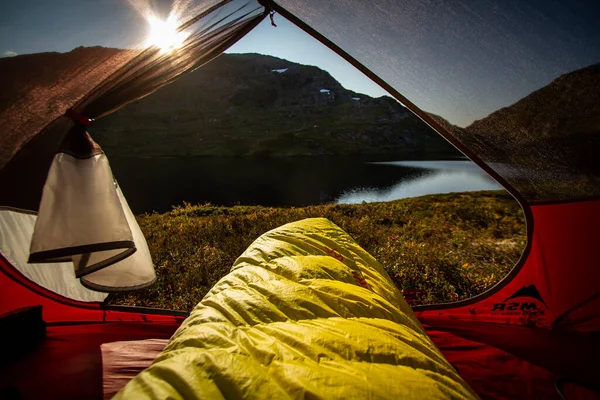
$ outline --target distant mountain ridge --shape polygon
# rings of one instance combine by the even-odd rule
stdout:
[[[567,134],[579,136],[600,133],[600,64],[595,64],[560,76],[547,85],[537,90],[510,106],[497,110],[485,118],[474,122],[465,129],[471,133],[481,135],[501,135],[506,138],[529,136],[535,132],[533,140],[546,139]]]
[[[67,108],[76,103],[118,67],[135,55],[135,51],[98,47],[79,47],[67,53],[52,52],[20,55],[0,59],[0,130],[3,141],[0,151],[0,168],[28,141],[39,132],[51,121],[63,114]]]
[[[168,156],[191,155],[254,155],[277,156],[300,155],[353,155],[357,154],[419,157],[430,153],[458,156],[458,152],[410,112],[390,97],[373,98],[347,90],[324,70],[273,57],[255,54],[224,54],[196,71],[107,117],[94,122],[90,131],[109,154],[120,155]],[[600,172],[595,153],[600,146],[600,63],[563,75],[512,105],[499,110],[465,128],[456,127],[440,117],[430,114],[443,127],[486,161],[515,165],[520,168],[534,168],[546,154],[553,154],[552,164],[566,173],[575,165],[595,173]],[[126,60],[127,51],[95,47],[75,49],[68,53],[40,53],[0,59],[0,113],[5,121],[0,121],[4,137],[18,134],[13,127],[21,116],[10,111],[16,99],[21,105],[29,102],[36,107],[44,107],[59,115],[74,98],[84,94],[88,86],[102,77],[78,76],[78,65],[96,65],[120,57]],[[70,88],[66,96],[53,97],[57,84]],[[9,156],[12,149],[0,149],[0,156]],[[45,105],[40,103],[39,96],[49,99]],[[30,123],[32,132],[42,129]],[[551,149],[561,149],[560,155]]]
[[[306,66],[275,57],[256,54],[224,54],[198,70],[184,76],[153,94],[127,106],[117,112],[95,122],[90,131],[109,155],[175,156],[185,155],[214,156],[302,156],[325,155],[372,155],[417,157],[435,154],[450,157],[461,156],[456,150],[424,123],[390,97],[373,98],[346,89],[327,72],[313,66]]]
[[[57,85],[65,85],[83,69],[106,62],[113,56],[127,52],[119,49],[96,46],[97,47],[79,47],[67,53],[51,52],[19,55],[0,59],[0,82],[2,89],[0,93],[0,111],[7,107],[17,98],[23,97],[33,88],[46,87],[50,88]],[[83,90],[80,89],[80,95],[84,95]]]
[[[484,119],[474,122],[469,126],[457,132],[467,144],[479,149],[488,161],[509,163],[526,168],[535,168],[545,161],[551,166],[567,174],[576,168],[589,174],[600,174],[597,151],[600,147],[600,64],[595,64],[560,76],[547,85],[537,90],[510,106],[497,110]]]
[[[386,157],[419,158],[427,157],[444,158],[461,157],[460,153],[419,119],[390,97],[373,98],[347,90],[328,73],[316,67],[303,65],[274,57],[256,54],[224,54],[198,70],[184,76],[153,94],[93,123],[89,131],[109,155],[126,156],[261,156],[374,155]],[[44,127],[44,114],[55,119],[102,80],[112,70],[104,65],[118,65],[132,56],[132,51],[98,47],[78,47],[67,54],[52,52],[22,55],[0,59],[0,115],[7,117],[0,123],[5,138],[10,138],[16,144],[0,151],[0,159],[7,160],[27,138],[18,130],[22,128],[21,113],[13,112],[15,105],[30,112],[28,132],[33,135]]]

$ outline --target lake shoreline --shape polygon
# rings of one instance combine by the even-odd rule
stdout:
[[[402,161],[441,161],[464,160],[470,160],[465,156],[460,156],[436,153],[427,156],[419,155],[413,155],[412,153],[402,154],[375,154],[342,155],[328,154],[300,155],[278,155],[274,154],[268,155],[205,155],[201,154],[197,155],[190,154],[178,155],[141,155],[107,154],[109,160],[114,159],[210,159],[208,160],[216,159],[257,160],[278,160],[311,159],[352,159],[356,161],[369,162]]]
[[[498,185],[473,163],[464,159],[425,161],[421,159],[400,161],[398,157],[391,158],[361,157],[301,157],[270,159],[262,158],[209,158],[199,157],[163,158],[111,158],[111,167],[134,213],[169,211],[173,205],[188,203],[208,203],[229,206],[239,204],[274,206],[305,206],[332,203],[350,203],[394,200],[434,193],[440,193],[500,189]]]

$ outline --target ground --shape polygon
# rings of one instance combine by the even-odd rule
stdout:
[[[444,302],[467,298],[482,292],[503,278],[518,260],[526,244],[525,221],[520,205],[505,191],[486,191],[425,196],[382,203],[367,203],[352,205],[338,205],[330,204],[297,208],[272,208],[257,206],[242,206],[226,207],[184,204],[165,214],[146,214],[138,216],[138,222],[147,239],[158,276],[157,283],[150,288],[128,294],[117,294],[111,299],[112,303],[182,310],[191,310],[220,278],[227,274],[235,259],[261,234],[286,223],[310,217],[326,217],[346,231],[382,264],[399,289],[422,289],[424,303]]]

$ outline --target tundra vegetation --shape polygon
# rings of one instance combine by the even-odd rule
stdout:
[[[476,192],[433,195],[382,203],[342,204],[329,204],[295,208],[276,208],[240,205],[231,207],[186,204],[175,207],[170,212],[138,215],[138,222],[147,239],[158,276],[156,284],[147,289],[127,294],[116,294],[111,299],[111,303],[184,310],[191,310],[217,281],[228,273],[235,259],[260,235],[283,224],[310,217],[325,217],[341,227],[381,263],[399,289],[421,289],[424,304],[464,299],[480,293],[492,286],[505,276],[518,260],[526,244],[525,220],[519,204],[505,191]]]

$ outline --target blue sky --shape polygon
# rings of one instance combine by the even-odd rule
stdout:
[[[464,126],[502,107],[508,106],[562,74],[600,61],[600,24],[598,20],[600,1],[594,0],[451,0],[431,3],[420,0],[404,0],[405,7],[415,2],[428,12],[419,19],[407,14],[391,22],[390,31],[378,39],[386,41],[400,56],[386,66],[389,76],[382,76],[423,109],[440,115],[453,123]],[[67,52],[76,47],[99,45],[107,47],[129,48],[143,43],[148,31],[147,21],[134,6],[169,9],[171,0],[0,0],[0,56],[52,51]],[[266,20],[228,52],[253,52],[272,55],[303,64],[315,65],[326,70],[348,89],[376,97],[386,94],[383,90],[334,53],[277,14],[275,28]],[[349,48],[355,44],[356,36],[345,36],[340,30],[323,33],[337,40],[342,47]],[[341,16],[348,20],[349,31],[358,25],[361,13],[356,12]],[[388,60],[367,57],[363,62],[375,71]],[[366,35],[376,32],[377,27],[365,25],[357,29]],[[324,12],[316,14],[316,19],[326,18],[326,9],[334,3],[323,3]],[[356,9],[368,6],[362,2],[356,2]]]

